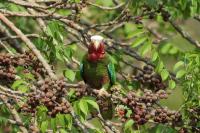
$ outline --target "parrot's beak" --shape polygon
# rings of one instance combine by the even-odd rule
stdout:
[[[97,49],[99,48],[99,44],[101,44],[97,41],[93,41],[95,42],[93,43],[96,50]]]

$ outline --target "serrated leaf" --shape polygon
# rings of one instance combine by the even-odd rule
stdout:
[[[176,85],[175,81],[171,80],[169,80],[169,87],[170,89],[174,89],[176,86]]]
[[[182,61],[178,61],[180,62],[177,62],[174,66],[173,70],[176,72],[178,69],[184,65],[184,62]]]
[[[169,72],[165,69],[164,68],[161,72],[161,76],[163,81],[164,81],[168,78],[169,74]]]
[[[40,128],[42,133],[45,133],[48,127],[48,121],[44,121],[41,123],[41,127]]]
[[[131,47],[135,48],[136,47],[144,43],[147,39],[147,37],[139,37],[135,40],[134,41],[131,45]]]
[[[70,81],[74,81],[76,73],[73,71],[69,69],[65,70],[64,73],[65,77],[69,79]]]

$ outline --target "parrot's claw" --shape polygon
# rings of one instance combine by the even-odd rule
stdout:
[[[98,95],[102,97],[103,97],[108,95],[108,92],[103,88],[99,90],[99,94]]]

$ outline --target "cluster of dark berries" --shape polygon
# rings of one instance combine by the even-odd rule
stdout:
[[[89,95],[89,90],[88,92],[87,87],[82,87],[80,88],[76,88],[72,89],[76,92],[75,93],[76,98],[80,99],[80,98],[84,96]]]
[[[154,121],[160,123],[165,123],[172,122],[174,123],[181,122],[181,114],[175,111],[170,111],[165,108],[157,108],[154,113],[155,113],[154,116]]]
[[[151,116],[146,108],[146,106],[143,106],[142,104],[140,105],[136,105],[134,111],[131,116],[131,118],[137,123],[135,124],[141,125],[145,124],[149,119]]]
[[[13,65],[14,66],[23,66],[26,62],[27,61],[23,58],[25,54],[19,55],[12,55],[8,53],[0,53],[0,65],[3,66]]]
[[[0,66],[0,81],[2,84],[6,83],[4,84],[8,83],[11,83],[15,80],[16,72],[14,67],[10,65],[8,66]]]
[[[22,111],[30,113],[35,113],[36,109],[36,107],[42,105],[48,108],[48,116],[55,117],[57,113],[66,114],[70,112],[70,105],[66,99],[64,97],[66,96],[67,90],[66,83],[64,80],[64,79],[55,80],[45,79],[45,81],[38,82],[37,86],[37,90],[34,92],[30,93],[27,102],[22,106],[21,111]]]
[[[44,75],[43,76],[46,74],[46,70],[44,69],[42,64],[41,63],[34,54],[30,52],[27,52],[23,54],[18,56],[19,61],[18,61],[20,64],[21,65],[25,68],[30,69],[29,71],[37,77],[40,75]]]
[[[125,121],[129,119],[133,119],[136,125],[142,125],[146,123],[149,119],[153,119],[156,122],[163,123],[172,122],[176,122],[181,121],[181,116],[178,112],[174,112],[166,109],[159,109],[161,108],[156,109],[157,107],[157,102],[161,99],[169,97],[165,90],[160,90],[156,92],[153,92],[150,90],[145,89],[142,95],[139,95],[132,91],[127,94],[121,101],[123,105],[128,107],[132,112],[130,116],[126,116],[127,110],[122,108],[118,109],[117,112],[118,116],[120,117],[122,121]]]
[[[152,66],[148,65],[146,65],[143,67],[143,71],[138,72],[134,78],[134,81],[138,81],[139,82],[143,85],[148,86],[146,87],[151,88],[155,91],[157,91],[161,89],[165,89],[166,87],[166,86],[162,81],[162,79],[160,75],[156,73],[153,72],[153,70]]]
[[[115,85],[116,86],[112,86],[110,89],[111,94],[114,94],[120,96],[121,94],[120,89],[121,91],[121,86]]]
[[[8,81],[7,83],[11,81],[14,81],[16,72],[15,68],[19,66],[24,67],[24,72],[28,73],[32,73],[33,74],[37,77],[39,77],[39,75],[45,75],[46,73],[46,72],[42,65],[38,60],[36,56],[32,53],[30,52],[26,52],[26,53],[19,55],[12,55],[8,53],[0,53],[0,78],[5,80]]]
[[[198,124],[200,120],[200,107],[193,107],[189,109],[188,112],[189,118],[190,122],[189,120],[189,125],[191,128],[191,132],[198,133],[200,132],[200,126]]]
[[[14,57],[12,55],[5,53],[1,53],[0,56],[0,81],[2,84],[11,83],[14,81],[16,75],[16,71],[13,65],[13,61],[15,61]]]
[[[162,16],[164,21],[169,21],[170,15],[167,11],[163,10],[162,10],[161,14]]]
[[[164,90],[160,90],[156,92],[156,95],[161,99],[167,99],[168,97],[168,93]]]
[[[10,65],[12,61],[11,56],[10,54],[4,53],[0,53],[0,65],[3,66]]]
[[[97,100],[97,104],[99,105],[100,111],[102,113],[109,110],[112,110],[113,109],[112,105],[113,107],[111,99],[104,97],[98,96],[96,100]]]
[[[141,125],[145,124],[148,120],[150,117],[147,105],[143,102],[145,100],[139,96],[137,96],[135,92],[129,92],[126,97],[122,100],[123,104],[127,106],[132,110],[132,114],[131,114],[130,118],[134,120],[136,124]],[[124,118],[126,118],[125,115]],[[128,117],[127,119],[129,119]]]
[[[144,92],[143,96],[141,96],[139,100],[144,103],[148,106],[152,106],[152,104],[155,104],[159,99],[158,94],[151,93],[153,92],[150,90],[145,89]]]

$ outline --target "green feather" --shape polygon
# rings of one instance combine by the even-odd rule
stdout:
[[[84,57],[80,66],[80,72],[82,77],[84,81],[92,87],[98,89],[100,89],[107,86],[108,88],[112,86],[111,85],[115,84],[116,80],[116,77],[114,65],[108,55],[106,53],[106,56],[102,59],[98,61],[94,62],[91,62],[87,60],[87,55],[85,56]],[[105,104],[102,108],[101,106],[103,105],[100,105],[100,111],[104,119],[112,119],[114,110],[112,102],[110,98],[105,98],[103,100]],[[104,106],[108,106],[106,110],[102,110],[106,107]],[[106,81],[102,83],[102,79]]]
[[[108,55],[106,54],[105,58],[102,59],[96,62],[91,62],[87,60],[87,56],[84,57],[82,61],[80,70],[81,74],[82,77],[84,81],[92,87],[100,89],[101,88],[107,83],[110,83],[108,84],[113,85],[115,83],[116,79],[114,66],[110,59]],[[102,83],[102,78],[104,78],[107,82],[103,84]]]
[[[114,64],[111,62],[108,64],[108,71],[110,80],[112,85],[114,85],[116,81],[116,77]]]

